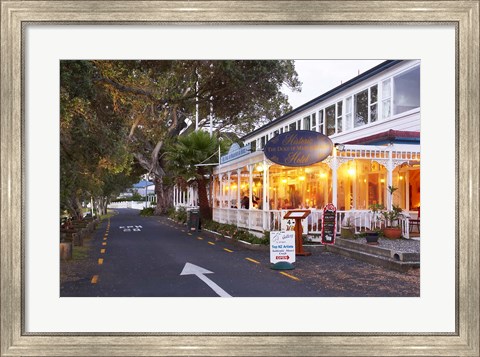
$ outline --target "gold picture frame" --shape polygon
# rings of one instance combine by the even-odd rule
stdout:
[[[1,295],[1,356],[167,356],[278,356],[283,355],[312,356],[479,356],[479,349],[479,173],[479,1],[264,1],[16,1],[0,0],[1,4]],[[151,22],[160,23],[310,24],[363,24],[378,25],[391,23],[432,25],[442,23],[450,23],[456,25],[457,67],[456,200],[457,204],[456,223],[457,252],[456,291],[457,305],[456,332],[451,334],[426,333],[422,334],[302,333],[286,333],[130,334],[78,334],[26,333],[24,327],[23,242],[25,231],[23,213],[25,196],[24,145],[22,136],[23,104],[23,70],[22,30],[26,23],[73,23],[77,22],[122,24]]]

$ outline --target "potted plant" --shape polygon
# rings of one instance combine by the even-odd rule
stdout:
[[[387,238],[392,239],[396,239],[400,238],[402,233],[400,225],[399,226],[398,221],[401,216],[402,209],[398,206],[392,204],[392,210],[385,210],[381,212],[385,221],[386,226],[383,230],[383,235]],[[388,191],[393,199],[393,194],[398,188],[392,186],[388,186]],[[396,225],[393,224],[396,222]]]
[[[365,233],[365,237],[367,244],[372,245],[378,245],[378,240],[381,231],[378,229],[374,229],[376,230],[366,230]]]

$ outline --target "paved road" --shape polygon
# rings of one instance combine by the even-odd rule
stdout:
[[[92,258],[96,261],[85,272],[84,279],[61,285],[61,296],[164,297],[210,297],[221,296],[244,297],[289,297],[336,296],[418,296],[419,288],[418,277],[389,271],[329,253],[323,253],[310,257],[297,257],[296,269],[282,272],[270,269],[269,253],[249,250],[210,238],[203,232],[188,232],[186,227],[175,223],[164,217],[141,217],[136,210],[118,209],[118,213],[99,227],[92,242]],[[376,273],[370,280],[364,270],[373,268]],[[191,273],[206,271],[212,273],[196,275]]]

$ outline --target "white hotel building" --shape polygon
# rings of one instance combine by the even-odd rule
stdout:
[[[244,146],[233,145],[228,155],[223,156],[219,165],[215,168],[212,186],[213,198],[213,220],[223,223],[230,223],[250,230],[260,232],[280,229],[286,209],[307,208],[313,211],[304,224],[304,232],[313,235],[320,233],[323,206],[331,202],[337,207],[337,221],[341,222],[347,215],[358,229],[375,225],[370,208],[371,204],[381,204],[389,209],[394,204],[399,206],[413,218],[419,218],[420,208],[420,62],[415,60],[389,60],[365,72],[250,133],[242,138]],[[305,167],[289,167],[276,164],[266,158],[263,149],[268,140],[279,134],[295,130],[310,130],[326,134],[336,145],[331,155],[321,162]],[[176,192],[176,205],[194,202],[193,196]],[[411,236],[408,220],[402,221],[404,238]],[[398,187],[392,198],[387,190],[388,186]]]

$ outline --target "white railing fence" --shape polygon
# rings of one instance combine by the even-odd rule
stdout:
[[[257,231],[271,231],[284,229],[285,224],[281,224],[286,211],[276,210],[263,211],[254,209],[250,210],[246,209],[224,208],[213,208],[213,220],[220,223],[233,224],[239,227]],[[383,222],[380,218],[380,213],[375,213],[368,210],[352,210],[348,211],[337,211],[337,221],[336,230],[339,235],[343,223],[349,221],[354,228],[356,234],[368,229],[371,230],[383,228]],[[311,214],[306,218],[303,225],[304,229],[304,233],[315,235],[321,235],[323,210],[311,210]],[[399,218],[399,224],[402,229],[402,236],[409,239],[409,217]]]
[[[151,202],[141,201],[123,201],[119,202],[113,202],[108,205],[108,208],[127,208],[141,210],[147,207],[152,207]]]

